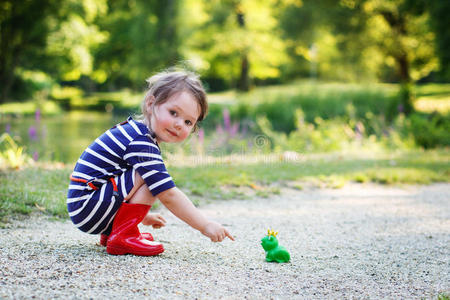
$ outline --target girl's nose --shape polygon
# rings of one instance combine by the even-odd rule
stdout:
[[[174,125],[176,129],[180,129],[181,127],[181,121],[178,119],[176,120]]]

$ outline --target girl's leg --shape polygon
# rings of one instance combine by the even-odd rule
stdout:
[[[156,199],[150,192],[147,186],[141,176],[136,172],[135,175],[135,183],[132,189],[124,199],[124,200],[130,204],[142,204],[152,206]],[[107,245],[108,235],[102,234],[100,240],[100,245],[105,246]],[[153,236],[149,233],[142,233],[142,236],[146,239],[152,241],[154,240]],[[148,213],[150,213],[150,209]]]
[[[128,203],[133,204],[143,204],[152,206],[156,200],[157,198],[152,195],[148,188],[148,187],[141,177],[138,173],[136,173],[135,184],[133,188],[130,192],[125,199]],[[151,215],[150,211],[149,209],[148,215]]]
[[[107,241],[107,252],[111,254],[126,254],[128,253],[138,255],[156,255],[164,251],[162,244],[152,242],[147,239],[139,232],[138,225],[146,216],[152,204],[155,202],[156,198],[152,196],[147,186],[139,174],[136,173],[135,184],[133,188],[125,199],[128,202],[123,202],[117,213],[113,222],[112,232]]]
[[[150,192],[147,185],[146,184],[142,178],[139,173],[135,172],[135,182],[134,186],[127,196],[125,197],[125,201],[126,201],[131,204],[140,204],[153,205],[156,199]]]
[[[153,205],[156,200],[156,196],[155,198],[150,192],[147,185],[144,183],[134,192],[132,196],[127,196],[125,199],[128,203],[133,204],[138,204]],[[138,176],[140,177],[141,176],[137,175]]]

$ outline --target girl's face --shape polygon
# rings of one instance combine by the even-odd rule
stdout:
[[[164,103],[153,106],[155,99],[153,96],[146,103],[148,113],[149,111],[150,128],[156,136],[157,141],[160,142],[175,143],[184,141],[189,135],[191,133],[200,114],[200,108],[195,98],[188,92],[184,91],[173,95],[166,101]]]

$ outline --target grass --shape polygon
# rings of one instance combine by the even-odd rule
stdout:
[[[289,84],[274,86],[258,87],[247,93],[222,93],[218,95],[211,95],[212,103],[209,116],[205,121],[205,126],[214,128],[221,120],[223,107],[228,107],[233,120],[244,120],[248,123],[254,123],[259,117],[267,117],[275,130],[288,133],[296,129],[295,110],[300,109],[304,112],[305,120],[311,123],[318,117],[325,119],[329,119],[346,116],[350,113],[352,117],[365,118],[367,112],[377,115],[386,113],[398,89],[398,85],[375,84],[367,85],[360,84],[315,82],[298,80]],[[228,95],[229,101],[224,100]]]
[[[436,111],[441,113],[446,114],[450,112],[450,84],[428,84],[424,85],[420,85],[416,87],[416,95],[417,99],[415,103],[415,107],[418,111],[430,113]]]
[[[342,83],[335,83],[313,82],[306,80],[297,80],[290,83],[281,85],[258,87],[247,93],[239,93],[233,90],[208,94],[209,101],[212,105],[227,106],[243,103],[255,105],[274,100],[291,98],[301,94],[328,95],[349,95],[367,90],[372,92],[376,91],[390,95],[395,95],[399,88],[397,84],[388,84],[374,83],[369,85]],[[53,94],[53,100],[45,99],[0,104],[0,111],[4,114],[33,115],[38,105],[41,109],[42,113],[48,115],[60,113],[62,108],[57,105],[64,107],[64,101],[69,101],[74,108],[95,108],[103,111],[108,103],[120,110],[129,110],[138,108],[143,98],[143,92],[136,92],[126,89],[114,92],[101,92],[84,95],[80,89],[66,87],[57,89]],[[450,111],[450,84],[438,84],[430,83],[415,86],[416,101],[415,105],[417,110],[425,112],[437,111],[445,114]],[[77,91],[71,93],[70,88]]]
[[[117,112],[123,112],[134,111],[139,107],[143,97],[143,92],[133,92],[127,89],[114,92],[99,92],[86,95],[79,89],[75,88],[63,88],[65,89],[72,89],[77,91],[73,93],[68,93],[62,92],[53,96],[52,98],[40,99],[31,99],[26,101],[14,102],[0,104],[0,114],[10,115],[25,116],[35,115],[35,110],[39,108],[42,114],[47,116],[59,114],[68,109],[73,110],[83,110],[90,111],[109,112],[113,110]]]
[[[450,300],[450,298],[449,294],[445,293],[440,293],[437,297],[438,300]]]
[[[371,182],[386,184],[427,184],[441,181],[450,182],[450,154],[444,150],[438,151],[422,151],[400,152],[396,154],[383,154],[373,155],[368,153],[364,154],[331,154],[304,156],[297,162],[279,160],[277,161],[248,164],[242,163],[232,163],[219,165],[213,164],[200,167],[170,168],[173,178],[177,179],[177,185],[188,190],[194,189],[196,193],[209,199],[222,198],[228,198],[226,187],[247,187],[258,192],[288,182],[306,182],[315,183],[320,186],[334,187],[338,188],[343,186],[346,182],[352,181],[364,183]]]
[[[276,158],[268,161],[267,157],[247,163],[245,159],[235,162],[223,159],[219,162],[202,165],[177,167],[170,165],[169,170],[178,187],[187,193],[196,205],[211,201],[235,198],[267,197],[280,193],[282,187],[287,185],[300,190],[306,185],[314,185],[319,187],[340,188],[350,181],[364,183],[373,182],[383,184],[427,184],[435,182],[450,182],[450,153],[445,150],[423,151],[415,150],[407,152],[373,154],[369,153],[350,154],[340,153],[317,155],[305,155],[296,161],[287,161],[281,156],[273,156]],[[0,171],[0,221],[5,222],[12,216],[19,214],[27,215],[33,212],[38,212],[67,219],[65,200],[71,166],[40,165],[15,171]]]
[[[35,101],[15,102],[0,104],[0,118],[1,114],[10,115],[34,115],[37,108],[40,108],[42,114],[49,115],[55,115],[61,113],[62,109],[54,102],[47,100],[43,101]]]
[[[49,168],[30,167],[15,171],[0,171],[0,221],[4,221],[10,216],[16,214],[29,214],[34,211],[60,217],[65,217],[67,213],[65,206],[65,199],[67,191],[68,181],[70,170],[66,168],[55,168],[53,166]]]

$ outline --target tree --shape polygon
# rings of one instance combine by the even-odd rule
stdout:
[[[436,51],[439,57],[440,63],[440,73],[442,80],[450,81],[450,17],[449,19],[450,11],[450,1],[430,1],[426,3],[429,11],[431,19],[430,19],[432,27],[436,35]]]
[[[408,114],[413,110],[413,95],[411,91],[411,85],[417,80],[426,76],[438,67],[434,49],[434,35],[429,24],[429,17],[424,0],[343,0],[338,2],[325,0],[305,0],[300,4],[289,4],[284,10],[281,23],[285,36],[290,43],[291,52],[308,60],[310,44],[318,44],[319,68],[323,75],[330,70],[327,66],[333,65],[334,69],[345,67],[343,75],[336,74],[339,79],[348,78],[347,72],[357,74],[356,78],[362,78],[361,69],[371,73],[381,80],[394,80],[401,83],[401,106],[404,112]],[[298,18],[294,18],[293,14],[297,14]]]
[[[105,33],[100,32],[95,24],[97,17],[102,14],[106,13],[106,0],[67,0],[63,1],[51,0],[37,0],[17,1],[1,0],[0,5],[0,29],[1,33],[0,48],[0,80],[2,84],[1,97],[0,101],[4,101],[11,96],[12,88],[19,91],[28,87],[31,83],[16,84],[22,82],[24,74],[31,72],[49,74],[54,81],[77,80],[83,75],[90,76],[93,71],[93,57],[91,53],[95,47],[105,39]]]
[[[378,33],[374,35],[374,40],[379,49],[386,55],[387,59],[393,59],[401,86],[400,102],[402,111],[407,114],[411,113],[414,109],[413,102],[413,94],[411,90],[412,84],[417,80],[428,75],[431,71],[436,70],[438,65],[434,50],[434,35],[429,25],[429,16],[423,1],[401,0],[389,1],[369,0],[363,6],[364,12],[368,17],[368,28],[373,27],[377,28]]]
[[[236,86],[238,90],[244,91],[248,91],[250,88],[250,83],[249,72],[250,66],[248,56],[248,49],[243,49],[241,56],[241,63],[240,74]],[[242,7],[239,2],[234,2],[234,8],[239,29],[245,31],[246,29],[246,18],[245,13]]]
[[[284,51],[284,43],[280,36],[278,28],[278,21],[275,16],[276,0],[266,0],[262,1],[252,0],[221,0],[203,1],[185,0],[182,9],[187,15],[196,17],[180,19],[182,42],[181,54],[204,76],[212,89],[224,89],[231,86],[243,90],[248,89],[254,80],[267,80],[280,77],[280,66],[287,58]]]
[[[141,88],[146,78],[153,73],[176,63],[181,59],[178,49],[180,45],[179,40],[177,21],[179,10],[179,1],[173,0],[162,1],[156,0],[151,1],[141,0],[119,0],[117,1],[109,1],[109,13],[100,19],[99,23],[100,29],[109,32],[109,37],[106,42],[101,45],[95,53],[97,71],[104,79],[108,78],[106,84],[113,89],[123,86],[130,86],[134,88]]]
[[[106,15],[108,10],[106,0],[66,0],[60,2],[58,16],[49,16],[50,30],[47,35],[46,52],[47,60],[41,65],[41,69],[50,74],[59,81],[78,81],[82,76],[95,78],[94,61],[93,51],[105,42],[108,36],[108,32],[100,30],[97,24],[98,19]]]
[[[49,31],[48,16],[56,14],[57,0],[27,1],[2,0],[0,2],[0,77],[1,87],[0,102],[4,102],[10,96],[11,88],[18,78],[17,71],[17,67],[32,67],[43,56],[46,43],[46,39]]]

